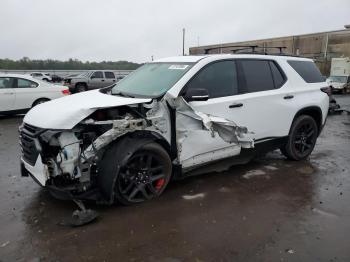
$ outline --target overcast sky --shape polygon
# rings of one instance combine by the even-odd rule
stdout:
[[[315,1],[297,0],[249,0],[245,1],[223,0],[90,0],[0,0],[0,58],[18,59],[26,56],[32,59],[44,59],[48,58],[64,60],[71,58],[76,58],[84,61],[125,60],[140,62],[149,61],[152,55],[157,58],[182,54],[182,28],[186,27],[186,53],[191,46],[202,45],[239,41],[324,31],[338,29],[343,29],[344,24],[350,24],[350,0],[319,0]]]

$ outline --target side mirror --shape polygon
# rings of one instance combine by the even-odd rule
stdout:
[[[90,78],[91,79],[95,79],[96,78],[93,74]]]
[[[209,98],[209,94],[207,90],[205,89],[199,88],[195,88],[197,89],[190,89],[185,93],[184,98],[187,102],[194,101],[207,101]]]

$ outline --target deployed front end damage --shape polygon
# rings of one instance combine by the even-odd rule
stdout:
[[[162,144],[169,153],[174,164],[182,167],[184,171],[190,168],[223,158],[239,154],[241,147],[254,147],[253,141],[246,138],[247,128],[238,126],[234,122],[218,117],[195,111],[182,97],[174,99],[165,99],[159,101],[155,99],[150,102],[109,108],[95,109],[77,123],[72,129],[54,130],[43,128],[38,128],[26,122],[20,129],[23,152],[22,159],[22,175],[30,174],[42,185],[48,187],[55,196],[61,198],[90,199],[111,204],[114,200],[113,191],[116,174],[100,175],[100,169],[106,170],[106,165],[122,165],[138,148],[151,139]],[[116,153],[115,163],[106,163],[102,161],[104,153],[112,145],[120,146]]]

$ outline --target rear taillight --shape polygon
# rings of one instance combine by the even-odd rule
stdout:
[[[62,90],[62,93],[65,95],[70,95],[70,93],[69,89],[64,89],[66,90]]]
[[[329,96],[333,95],[332,94],[332,89],[329,85],[328,87],[321,88],[321,91],[325,93]]]

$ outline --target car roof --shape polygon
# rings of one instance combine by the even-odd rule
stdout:
[[[10,74],[6,73],[0,73],[0,77],[9,77],[20,78],[27,79],[32,81],[36,81],[38,80],[29,75],[23,74],[14,74],[8,73]]]
[[[216,60],[214,59],[220,60],[224,59],[241,58],[247,58],[264,59],[285,60],[292,60],[309,61],[313,61],[312,59],[300,57],[291,56],[283,55],[275,55],[253,54],[213,54],[211,55],[197,55],[170,57],[159,59],[152,62],[150,63],[164,63],[168,62],[175,63],[195,63],[201,60],[205,59]]]

